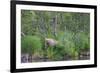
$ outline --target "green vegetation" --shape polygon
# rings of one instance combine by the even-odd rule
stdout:
[[[33,53],[40,55],[42,50],[42,43],[40,37],[36,36],[24,36],[26,37],[22,37],[21,42],[22,53],[24,53],[35,54]]]
[[[67,12],[58,12],[42,11],[24,10],[22,10],[21,13],[21,31],[23,34],[21,36],[21,53],[27,53],[40,58],[46,58],[45,62],[46,61],[54,61],[67,60],[71,59],[72,60],[79,60],[80,54],[83,51],[89,52],[90,48],[90,17],[89,13],[85,13]],[[47,37],[48,41],[46,39]]]

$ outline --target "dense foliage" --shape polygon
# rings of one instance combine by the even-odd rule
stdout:
[[[38,56],[46,57],[50,60],[63,60],[68,59],[65,57],[69,57],[69,58],[74,60],[75,59],[79,59],[80,52],[85,51],[89,51],[90,49],[90,17],[89,13],[84,13],[68,12],[64,12],[42,11],[24,10],[22,10],[21,13],[21,32],[25,35],[21,35],[21,48],[22,53],[31,53],[35,55],[36,53],[41,54]],[[48,46],[46,43],[45,38],[50,38],[56,40],[58,43],[54,46]]]

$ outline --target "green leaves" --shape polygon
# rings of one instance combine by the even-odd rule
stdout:
[[[21,32],[22,32],[27,36],[23,37],[22,35],[21,39],[21,43],[22,53],[33,53],[39,56],[42,56],[44,54],[49,58],[47,59],[54,60],[63,60],[64,56],[68,55],[72,59],[78,59],[79,55],[79,54],[82,50],[89,51],[90,47],[90,15],[89,13],[85,13],[69,12],[65,12],[47,11],[29,10],[22,10],[21,13]],[[50,38],[55,40],[59,43],[58,44],[52,47],[48,46],[45,50],[45,38]]]
[[[54,61],[62,60],[64,56],[65,52],[63,48],[65,48],[63,46],[59,44],[59,45],[54,46],[56,47],[48,47],[47,50],[47,57],[51,60],[56,60]]]
[[[79,52],[81,50],[86,50],[87,48],[87,51],[90,47],[90,42],[89,35],[87,35],[83,32],[79,32],[81,33],[77,33],[75,36],[73,42],[74,40],[75,45]]]
[[[24,36],[26,37],[22,37],[21,40],[21,45],[22,53],[33,53],[37,51],[40,52],[40,51],[42,47],[41,39],[37,36]]]

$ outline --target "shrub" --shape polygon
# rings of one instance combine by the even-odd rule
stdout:
[[[42,47],[42,45],[40,37],[36,36],[24,36],[26,37],[22,37],[21,40],[21,49],[22,53],[31,53],[29,54],[33,53],[40,52],[40,51]]]
[[[68,56],[69,55],[72,59],[77,59],[78,57],[78,53],[75,46],[74,42],[70,40],[65,40],[64,49],[64,50]]]
[[[63,45],[60,43],[58,43],[55,48],[54,50],[55,52],[55,58],[56,56],[55,60],[63,60],[64,56],[66,52],[64,50],[64,45]]]
[[[74,38],[73,32],[69,31],[65,31],[67,32],[59,33],[58,39],[59,43],[57,46],[57,48],[63,48],[59,51],[62,52],[60,51],[64,52],[62,54],[63,56],[66,55],[70,56],[72,59],[76,59],[77,56],[78,58],[78,53],[76,49],[75,44],[73,41],[73,36]]]
[[[59,45],[54,46],[56,47],[48,47],[47,52],[47,57],[51,60],[63,60],[64,55],[64,51],[63,46]]]
[[[90,45],[89,36],[88,37],[85,33],[81,32],[82,33],[77,33],[74,38],[73,42],[75,43],[75,47],[77,48],[77,51],[85,50],[89,50],[90,49]]]

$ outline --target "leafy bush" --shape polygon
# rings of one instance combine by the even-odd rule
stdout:
[[[73,41],[75,43],[75,47],[76,47],[78,52],[82,50],[86,50],[90,49],[90,45],[89,41],[90,43],[89,39],[89,35],[88,37],[85,33],[81,32],[82,33],[77,33],[74,38]]]
[[[72,58],[78,55],[77,54],[77,53],[74,42],[73,43],[73,39],[74,35],[73,37],[73,32],[66,30],[66,32],[61,32],[61,30],[58,34],[57,39],[59,43],[59,44],[56,45],[57,49],[59,49],[59,53],[60,51],[59,56],[65,57],[64,56],[64,55],[68,55],[72,57]]]
[[[69,40],[65,40],[64,42],[65,42],[64,46],[64,50],[68,56],[69,55],[72,59],[74,59],[78,58],[78,53],[75,46],[74,42]]]
[[[57,43],[55,50],[54,48],[55,54],[55,60],[63,60],[64,56],[66,52],[64,50],[64,44],[63,46],[60,42],[58,45]]]
[[[55,47],[48,47],[47,52],[47,57],[52,60],[62,60],[64,55],[64,50],[63,49],[64,47],[60,45],[56,45]]]
[[[31,53],[40,52],[42,48],[42,46],[41,39],[37,36],[26,36],[21,38],[21,43],[22,53]]]

